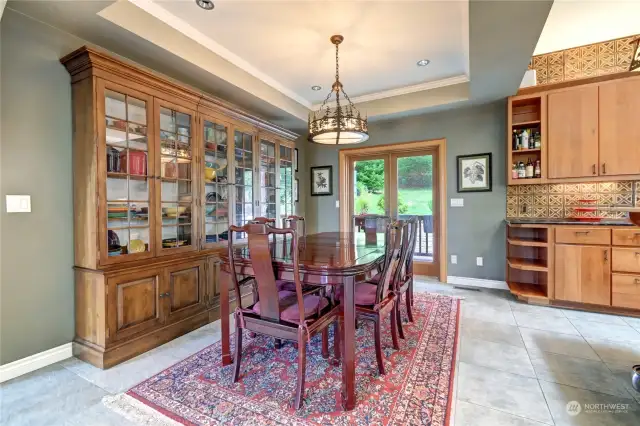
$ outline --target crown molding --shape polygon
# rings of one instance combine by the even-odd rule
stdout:
[[[409,94],[458,84],[470,82],[469,77],[465,75],[461,75],[444,79],[407,86],[397,88],[359,96],[351,98],[351,101],[355,104],[361,104],[367,102]],[[320,103],[312,105],[314,110],[318,108],[323,104]]]

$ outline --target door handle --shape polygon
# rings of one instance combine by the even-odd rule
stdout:
[[[607,262],[608,260],[608,250],[605,249],[604,252],[604,261]]]
[[[636,278],[635,277],[634,283],[638,285],[639,283],[640,285],[640,279]]]
[[[605,174],[606,174],[606,163],[603,163],[602,166],[602,173]]]
[[[576,236],[577,235],[582,235],[580,234],[587,235],[591,232],[589,231],[575,231]]]
[[[594,163],[592,167],[592,171],[593,175],[596,175],[597,173],[596,164]]]
[[[159,298],[169,297],[170,296],[170,292],[165,292],[167,293],[163,293],[159,295]]]

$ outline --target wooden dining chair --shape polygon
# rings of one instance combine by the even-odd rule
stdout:
[[[283,218],[283,228],[290,228],[295,229],[299,232],[299,225],[302,224],[302,232],[297,235],[304,237],[306,236],[306,226],[305,217],[295,215],[291,215]]]
[[[365,234],[365,242],[368,244],[377,244],[377,233],[386,231],[387,227],[391,220],[389,216],[373,214],[363,214],[359,215],[353,215],[353,221],[354,229],[360,230],[364,230]]]
[[[393,348],[399,350],[397,327],[398,323],[396,317],[398,312],[395,306],[397,298],[391,282],[401,266],[400,259],[403,231],[407,226],[395,222],[388,225],[390,246],[385,257],[384,264],[378,280],[375,282],[368,280],[356,283],[355,292],[356,313],[358,318],[373,321],[374,325],[374,337],[377,362],[380,375],[385,375],[385,370],[381,342],[381,324],[386,315],[390,315],[390,319]]]
[[[306,345],[315,334],[322,332],[322,356],[328,359],[328,327],[339,319],[340,305],[318,294],[322,288],[315,287],[305,293],[300,281],[299,256],[297,245],[297,232],[293,229],[277,229],[264,224],[248,224],[242,227],[230,226],[228,249],[231,276],[238,305],[234,314],[236,334],[233,381],[237,382],[240,376],[242,349],[242,340],[243,330],[297,343],[298,353],[298,366],[297,383],[294,399],[294,406],[297,410],[303,405],[306,363]],[[280,279],[276,281],[269,244],[269,237],[273,234],[291,236],[291,251],[293,267],[293,282],[296,291],[279,290]],[[248,237],[248,248],[254,275],[240,280],[235,269],[233,240],[232,236],[234,232],[245,232]],[[240,287],[251,280],[257,283],[259,301],[246,308],[242,307],[242,300],[240,296]]]
[[[266,224],[275,227],[276,223],[276,219],[274,218],[260,217],[256,217],[248,222],[255,224]]]
[[[402,296],[405,295],[405,301],[409,323],[414,321],[412,310],[413,300],[413,259],[416,240],[419,229],[419,225],[417,215],[410,218],[399,222],[406,228],[403,234],[402,245],[400,257],[400,267],[397,268],[396,275],[391,282],[398,299],[396,305],[396,316],[398,323],[398,331],[401,338],[404,339],[404,334],[402,326],[402,321],[400,313],[400,306],[402,302]]]

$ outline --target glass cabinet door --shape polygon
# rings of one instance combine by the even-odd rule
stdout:
[[[260,140],[260,147],[259,174],[259,197],[258,201],[260,206],[259,215],[263,217],[276,219],[276,144],[267,140]],[[277,222],[276,226],[281,226]]]
[[[159,168],[159,177],[160,225],[157,230],[160,249],[158,254],[165,254],[196,249],[194,214],[194,191],[193,178],[195,170],[194,137],[194,120],[192,112],[164,102],[156,102],[156,115],[159,125],[158,133],[159,137],[159,157],[156,163]]]
[[[104,157],[104,168],[99,166],[99,170],[106,172],[104,179],[105,185],[100,187],[101,196],[100,241],[101,264],[107,264],[153,256],[153,219],[150,213],[150,200],[153,188],[153,167],[149,149],[151,97],[116,85],[100,81],[98,91],[104,107],[104,130],[99,126],[100,139],[105,143],[98,146]]]
[[[289,146],[280,145],[279,149],[280,153],[279,160],[279,181],[278,185],[279,189],[279,209],[280,223],[282,223],[282,219],[295,214],[295,206],[293,182],[294,181],[293,162],[293,148],[287,147]]]
[[[204,183],[204,196],[202,204],[202,222],[204,226],[202,237],[203,245],[209,248],[217,244],[224,243],[228,240],[228,230],[230,223],[229,185],[228,148],[228,125],[224,124],[213,118],[203,116],[202,121],[202,144],[203,160],[201,178]],[[244,157],[242,163],[244,167]]]
[[[253,172],[253,135],[239,130],[234,130],[234,147],[233,166],[235,177],[235,204],[234,213],[235,217],[234,224],[237,226],[243,226],[254,218],[253,183],[254,185]],[[240,232],[235,238],[245,238]]]

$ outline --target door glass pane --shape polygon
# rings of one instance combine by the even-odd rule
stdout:
[[[203,177],[205,185],[204,221],[205,243],[216,243],[228,240],[229,214],[228,185],[227,128],[223,125],[204,120],[204,166]]]
[[[107,234],[108,256],[118,256],[149,251],[149,195],[147,123],[147,106],[145,101],[115,91],[105,90],[105,134],[106,154]]]
[[[276,170],[275,143],[263,140],[260,143],[260,200],[260,216],[271,218],[275,218],[276,214]]]
[[[416,239],[415,250],[416,257],[433,258],[434,241],[433,222],[433,198],[432,194],[433,184],[432,165],[433,155],[417,155],[397,158],[397,190],[398,196],[397,209],[394,213],[400,220],[414,215],[418,216],[418,234]]]
[[[160,107],[160,128],[161,196],[162,244],[163,248],[175,248],[191,245],[192,203],[192,139],[191,116],[165,107]]]
[[[293,149],[285,146],[280,146],[280,166],[279,170],[280,176],[280,185],[279,183],[280,193],[279,199],[280,207],[280,223],[282,223],[282,218],[286,217],[295,213],[293,186],[293,161],[292,157],[293,153]]]
[[[248,222],[254,218],[252,191],[253,183],[253,154],[252,135],[235,130],[234,139],[235,146],[234,151],[235,183],[236,192],[235,197],[235,218],[234,223],[238,226],[243,226]],[[236,238],[242,238],[245,236],[240,234]]]
[[[385,215],[385,205],[384,188],[385,186],[384,159],[361,160],[354,162],[354,215],[371,214]]]

